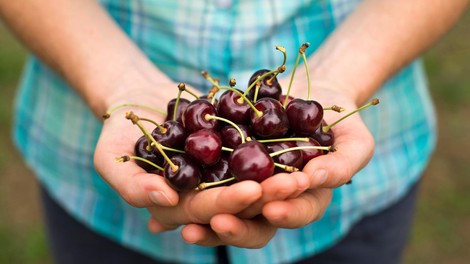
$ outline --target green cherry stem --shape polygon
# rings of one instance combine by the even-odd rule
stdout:
[[[280,67],[279,67],[277,72],[269,79],[267,81],[268,84],[272,84],[272,82],[277,76],[280,73],[284,72],[286,67],[285,68],[285,64],[287,59],[286,51],[284,47],[282,46],[275,46],[275,49],[283,53],[283,62]]]
[[[258,81],[255,87],[255,91],[253,101],[256,102],[257,102],[257,99],[260,87],[261,87],[261,83],[259,82]]]
[[[221,181],[213,182],[204,182],[199,184],[199,185],[194,189],[199,191],[211,187],[222,185],[226,183],[231,182],[236,180],[235,177],[232,177]]]
[[[308,89],[307,90],[307,100],[310,100],[311,88],[310,73],[308,65],[308,62],[305,54],[305,50],[309,47],[310,44],[308,42],[303,44],[299,51],[301,53],[303,60],[306,72],[307,78]]]
[[[371,106],[379,104],[379,99],[375,98],[373,98],[370,102],[349,113],[332,123],[328,125],[324,126],[322,126],[322,130],[325,134],[326,133],[334,126],[346,118],[352,115],[353,114],[363,110]]]
[[[285,96],[286,96],[287,99],[289,96],[292,85],[296,70],[297,67],[303,52],[304,52],[309,45],[308,43],[304,43],[299,49],[299,51],[295,62],[293,68],[290,79],[287,91]],[[285,100],[283,106],[285,108],[286,108],[288,100]]]
[[[299,169],[293,166],[286,165],[284,164],[274,163],[275,166],[280,168],[288,172],[294,172],[299,171]]]
[[[275,156],[291,151],[307,149],[314,149],[330,151],[332,150],[332,147],[330,146],[299,146],[301,147],[296,147],[288,148],[274,152],[273,152],[269,154],[271,157]]]
[[[204,119],[208,121],[212,119],[219,120],[227,123],[233,126],[239,133],[241,137],[242,143],[242,144],[245,143],[245,138],[241,130],[238,125],[237,125],[233,122],[232,121],[222,117],[210,115],[211,114],[206,114],[204,117]]]
[[[130,160],[138,160],[149,164],[159,170],[161,171],[165,170],[162,167],[144,158],[138,156],[124,155],[126,156],[117,157],[116,160],[118,162],[126,162]]]
[[[168,129],[167,129],[163,127],[153,120],[148,118],[140,117],[138,118],[142,121],[145,121],[153,124],[157,127],[162,134],[165,134],[166,133]]]
[[[132,112],[128,112],[127,114],[126,112],[126,118],[132,121],[132,123],[138,126],[147,138],[147,142],[153,142],[149,145],[156,147],[170,166],[172,171],[175,172],[179,170],[179,167],[172,162],[170,158],[166,155],[165,151],[162,149],[162,145],[158,143],[141,123],[139,117]]]
[[[108,119],[111,115],[113,113],[117,110],[126,107],[136,107],[146,109],[163,115],[167,115],[167,113],[165,111],[155,108],[145,105],[137,104],[121,104],[111,108],[103,115],[102,116],[103,119]]]
[[[294,137],[292,138],[286,138],[272,139],[256,140],[260,143],[272,143],[279,142],[294,141],[309,142],[310,139],[306,137],[297,137],[299,138]],[[251,141],[251,138],[247,138],[247,141]]]
[[[233,152],[234,150],[230,148],[226,147],[223,147],[222,145],[222,151]]]
[[[326,107],[322,109],[325,110],[330,110],[340,113],[346,110],[345,109],[345,108],[335,105],[334,105],[330,107]]]

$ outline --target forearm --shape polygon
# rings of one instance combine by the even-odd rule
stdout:
[[[114,104],[127,94],[131,88],[135,96],[149,91],[139,91],[144,87],[153,84],[169,83],[169,79],[155,68],[103,10],[96,1],[88,0],[79,1],[69,0],[50,0],[46,1],[32,0],[13,1],[9,0],[0,0],[0,11],[3,18],[17,36],[30,50],[58,72],[83,96],[94,112],[98,115],[103,114],[110,105]],[[145,98],[149,94],[141,95]],[[132,98],[127,97],[130,103]],[[162,103],[166,100],[162,98]]]
[[[313,81],[317,80],[317,84],[321,86],[324,80],[330,87],[332,82],[335,89],[340,89],[350,95],[358,105],[363,103],[391,76],[422,53],[432,45],[453,26],[465,10],[470,1],[466,0],[443,1],[439,0],[418,0],[414,1],[404,0],[367,0],[338,28],[311,59],[309,63],[313,73]]]

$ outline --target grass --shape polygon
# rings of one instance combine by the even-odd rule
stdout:
[[[470,187],[470,164],[467,152],[470,148],[470,122],[467,122],[470,110],[467,106],[470,101],[470,75],[468,70],[470,61],[470,14],[468,13],[458,26],[430,51],[425,56],[426,67],[429,74],[430,87],[438,110],[439,126],[439,142],[435,154],[423,179],[415,221],[410,242],[405,255],[404,264],[425,263],[466,263],[470,257]],[[39,205],[37,201],[37,185],[31,173],[23,164],[12,144],[10,138],[12,100],[25,57],[25,51],[0,24],[0,147],[0,211],[4,212],[0,218],[0,263],[51,263],[50,257],[46,244]]]

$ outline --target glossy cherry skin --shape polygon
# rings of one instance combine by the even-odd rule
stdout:
[[[260,183],[274,174],[274,162],[263,145],[256,141],[250,141],[240,145],[230,154],[229,161],[229,165],[232,176],[236,178],[237,181],[252,180]]]
[[[327,123],[324,121],[322,121],[322,123],[320,127],[315,131],[311,137],[318,141],[321,146],[332,146],[334,145],[335,137],[333,132],[332,129],[329,129],[328,132],[323,132],[322,128],[323,126],[327,126]]]
[[[202,172],[202,182],[217,182],[219,181],[228,179],[232,177],[229,167],[229,163],[228,156],[222,155],[221,159],[216,163],[214,165],[205,167],[203,171]],[[226,184],[227,185],[230,183]]]
[[[210,129],[202,129],[190,134],[187,138],[184,147],[186,154],[195,160],[205,166],[214,164],[220,159],[222,151],[222,141],[220,137],[217,133]]]
[[[275,162],[280,164],[292,166],[299,169],[302,167],[303,158],[301,150],[295,150],[287,152],[272,157]],[[268,152],[271,153],[279,151],[290,148],[297,147],[296,143],[292,141],[287,141],[283,142],[277,142],[264,144]],[[275,173],[284,172],[284,170],[280,168],[276,167],[275,169]]]
[[[177,149],[183,148],[187,135],[184,128],[182,124],[176,121],[169,120],[162,123],[161,127],[167,131],[163,133],[158,127],[152,131],[152,135],[156,140],[156,141],[165,146]]]
[[[289,95],[286,99],[286,95],[281,95],[279,101],[282,104],[280,105],[284,105],[284,103],[287,99],[287,101],[286,105],[290,103],[294,98],[294,97]]]
[[[258,92],[257,99],[266,98],[272,98],[278,100],[279,100],[280,97],[282,93],[282,89],[276,77],[273,80],[269,81],[272,77],[273,75],[271,74],[266,77],[261,81],[261,85]],[[270,71],[266,69],[262,69],[255,72],[251,77],[248,84],[248,88],[252,83],[254,83],[258,77]],[[248,98],[253,99],[255,94],[256,86],[253,86],[248,93]]]
[[[302,161],[300,167],[297,168],[301,169],[312,159],[317,157],[323,155],[323,150],[313,149],[303,149],[301,150],[302,154]],[[320,146],[320,143],[314,139],[310,137],[308,142],[298,141],[295,142],[295,145],[299,147],[306,146]]]
[[[164,177],[166,181],[174,190],[179,191],[185,191],[194,190],[199,184],[201,180],[201,170],[199,165],[194,161],[190,158],[185,155],[178,154],[172,157],[171,160],[177,167],[178,165],[178,170],[174,172],[169,164],[167,163],[164,168]]]
[[[218,105],[218,103],[219,103],[217,99],[215,99],[213,103],[212,102],[212,98],[208,98],[208,96],[206,95],[202,95],[204,96],[200,96],[199,99],[203,99],[206,100],[212,103],[216,109],[217,109]]]
[[[217,109],[219,116],[230,120],[235,123],[240,124],[249,124],[249,113],[250,107],[245,101],[244,99],[242,103],[239,102],[241,96],[235,92],[227,90],[219,98],[218,108]]]
[[[239,132],[236,128],[231,125],[226,125],[228,126],[223,127],[220,132],[223,146],[234,149],[235,148],[242,143],[242,138]],[[237,125],[240,129],[245,139],[252,136],[251,130],[248,126],[239,124]]]
[[[213,119],[209,120],[206,119],[206,113],[213,116],[217,116],[217,112],[215,108],[211,103],[204,99],[196,99],[189,104],[186,109],[183,115],[182,121],[185,129],[190,133],[203,129],[212,129],[216,130],[219,128],[219,124],[218,120]]]
[[[299,98],[295,98],[286,106],[286,111],[289,121],[290,127],[294,133],[298,136],[309,136],[315,132],[320,126],[323,118],[323,109],[321,105],[317,102],[313,100],[304,100]]]
[[[289,128],[289,121],[286,113],[281,107],[267,108],[268,104],[264,103],[262,100],[268,98],[262,98],[255,104],[255,108],[262,112],[262,116],[259,118],[253,110],[250,111],[250,119],[251,127],[255,135],[259,136],[260,138],[264,138],[268,139],[273,138],[281,138],[288,132]],[[280,107],[280,103],[278,102],[278,103]]]
[[[176,121],[180,122],[181,124],[182,120],[182,115],[187,107],[190,103],[189,99],[181,98],[180,99],[178,103],[177,116]],[[173,98],[175,99],[170,100],[167,105],[167,115],[165,121],[172,120],[173,120],[175,104],[176,104],[176,98]]]
[[[147,140],[145,136],[141,136],[136,142],[135,146],[134,147],[134,152],[136,156],[143,158],[152,162],[157,165],[162,166],[164,160],[162,156],[154,151],[148,151],[147,148],[148,144]],[[136,163],[142,168],[148,172],[156,172],[157,170],[155,167],[143,161],[137,160],[136,159]]]

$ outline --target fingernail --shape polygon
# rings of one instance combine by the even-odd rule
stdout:
[[[316,180],[318,185],[320,185],[326,182],[328,176],[328,172],[326,170],[322,169],[320,169],[315,172],[313,176],[314,180]]]
[[[170,206],[172,205],[168,197],[161,191],[153,191],[151,192],[150,193],[150,199],[156,204],[162,206]]]

